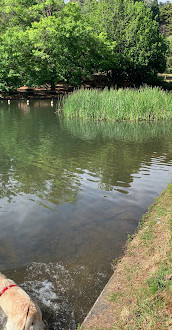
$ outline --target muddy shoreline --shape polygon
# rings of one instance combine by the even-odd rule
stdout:
[[[73,92],[74,88],[73,86],[61,84],[57,84],[59,85],[56,85],[56,89],[55,91],[51,91],[50,86],[43,86],[32,88],[28,88],[27,86],[23,86],[23,87],[17,89],[17,91],[11,92],[10,93],[0,92],[0,100],[17,100],[36,99],[58,99],[63,96],[71,92]]]

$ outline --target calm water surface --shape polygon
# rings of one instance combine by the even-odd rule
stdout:
[[[30,294],[37,299],[42,310],[47,329],[75,329],[77,323],[82,321],[112,273],[111,265],[114,259],[123,254],[125,243],[128,235],[134,232],[140,219],[154,199],[165,188],[172,178],[172,123],[114,123],[95,123],[70,120],[66,120],[54,113],[56,107],[50,108],[50,101],[39,101],[33,100],[28,107],[24,102],[12,101],[10,107],[4,102],[0,102],[0,270],[18,283]]]

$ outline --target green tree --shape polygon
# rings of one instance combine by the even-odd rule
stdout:
[[[83,77],[99,69],[105,70],[108,61],[114,61],[114,56],[112,50],[112,44],[107,42],[106,37],[102,32],[98,36],[94,34],[93,30],[83,17],[78,4],[69,3],[57,13],[59,15],[43,15],[39,21],[35,21],[29,26],[23,28],[21,25],[10,28],[1,36],[0,61],[1,89],[6,89],[20,86],[22,84],[33,85],[37,84],[39,85],[47,82],[51,84],[53,90],[56,83],[60,80],[66,81],[76,85],[82,81]]]
[[[59,12],[64,6],[63,0],[1,0],[0,7],[0,25],[1,31],[5,31],[7,28],[16,26],[20,25],[22,28],[26,28],[26,27],[31,25],[34,21],[39,21],[43,17],[53,16],[57,16]]]
[[[86,0],[85,4],[85,8],[82,9],[84,14],[88,17],[91,25],[97,34],[101,33],[101,31],[106,34],[109,41],[115,43],[114,54],[116,59],[114,68],[109,62],[109,70],[111,70],[113,83],[117,82],[118,79],[125,78],[136,82],[148,81],[148,77],[156,75],[158,71],[163,71],[165,67],[167,46],[164,37],[160,34],[158,22],[152,18],[152,10],[142,1],[139,2],[131,0],[101,0],[97,2],[96,0]]]
[[[76,85],[80,83],[84,77],[96,71],[107,71],[113,85],[120,79],[126,79],[139,83],[145,81],[151,76],[155,76],[158,71],[163,71],[165,67],[166,52],[167,48],[164,38],[159,32],[159,24],[152,16],[152,10],[143,1],[125,0],[85,0],[85,2],[64,4],[61,0],[1,0],[0,7],[0,88],[6,90],[15,88],[23,84],[32,85],[38,85],[49,82],[53,90],[57,81],[62,80]]]
[[[160,11],[159,7],[158,0],[145,0],[145,2],[150,9],[151,9],[152,13],[152,18],[159,22],[160,20]]]
[[[172,3],[168,2],[160,6],[160,18],[161,32],[165,35],[167,36],[172,35]]]
[[[167,39],[169,43],[169,50],[167,59],[167,63],[166,70],[168,73],[172,73],[172,35],[167,38]]]
[[[6,32],[3,36],[0,37],[0,90],[8,91],[10,89],[14,89],[19,86],[27,80],[27,77],[25,76],[25,79],[23,79],[27,72],[31,69],[30,57],[31,53],[29,42],[25,31],[21,30],[19,26],[8,30]]]

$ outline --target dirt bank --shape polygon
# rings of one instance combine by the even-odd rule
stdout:
[[[172,329],[172,242],[171,238],[172,230],[172,184],[170,184],[167,189],[155,202],[144,217],[142,222],[139,227],[138,231],[127,245],[125,256],[121,260],[116,267],[115,272],[83,323],[80,329],[133,329]]]
[[[56,85],[56,87],[55,91],[51,91],[51,86],[47,84],[43,86],[39,86],[31,88],[27,87],[28,86],[23,86],[17,89],[16,91],[8,93],[2,92],[0,92],[0,98],[1,100],[10,99],[35,99],[35,98],[38,99],[58,99],[59,97],[69,93],[73,91],[74,89],[74,87],[63,83],[60,83]]]

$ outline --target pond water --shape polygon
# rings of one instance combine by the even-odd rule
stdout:
[[[0,271],[18,283],[33,297],[37,300],[42,310],[44,320],[46,324],[46,329],[75,329],[77,323],[81,323],[97,297],[112,274],[112,261],[123,254],[127,235],[134,233],[141,218],[156,196],[163,191],[172,178],[172,122],[144,123],[95,123],[64,119],[55,113],[56,104],[51,108],[49,100],[33,100],[28,107],[24,101],[13,101],[8,106],[5,101],[0,103]]]

